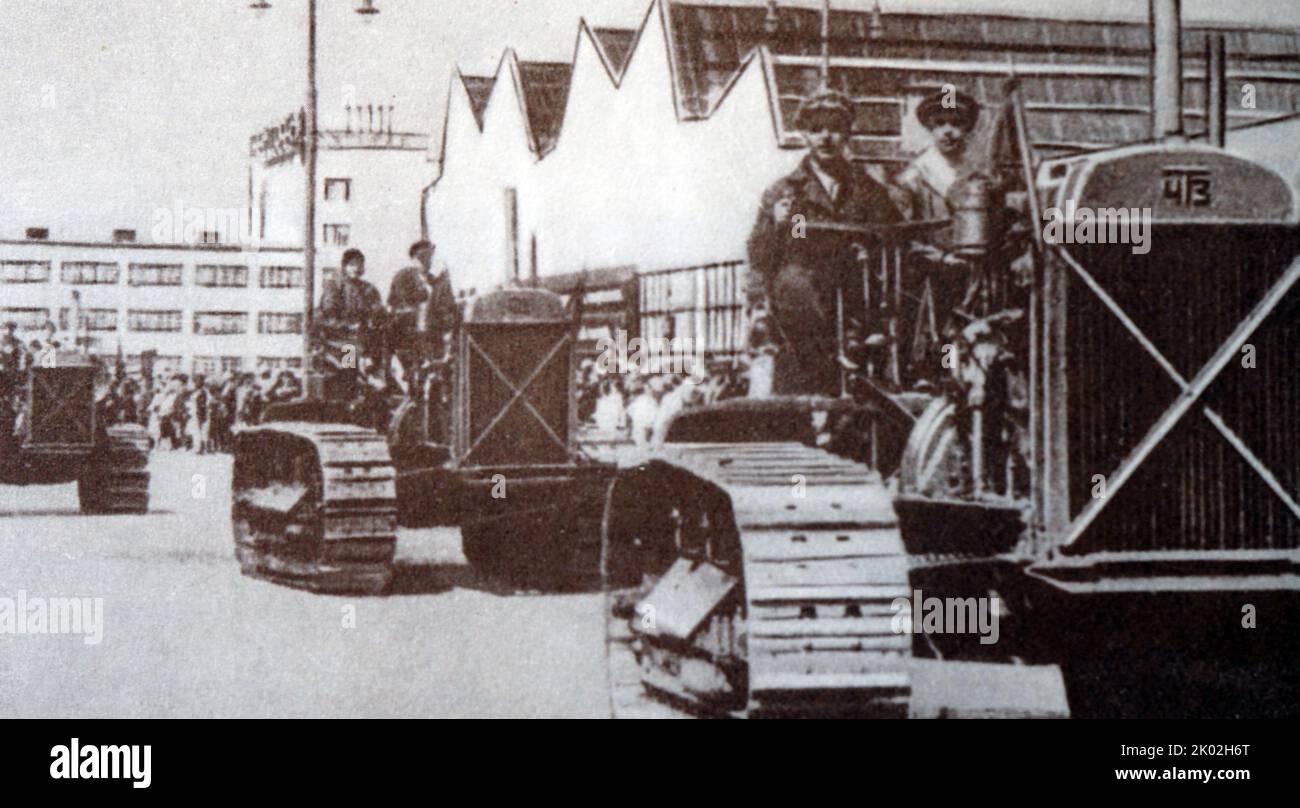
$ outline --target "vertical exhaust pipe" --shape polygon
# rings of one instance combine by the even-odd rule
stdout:
[[[508,186],[505,190],[506,242],[506,285],[510,287],[516,287],[520,280],[519,227],[518,193],[516,188]]]
[[[1207,68],[1206,84],[1207,90],[1207,119],[1209,142],[1220,149],[1226,146],[1227,117],[1227,87],[1226,72],[1227,68],[1225,35],[1215,34],[1207,38],[1206,64]]]
[[[1150,0],[1153,48],[1152,69],[1152,137],[1156,140],[1180,140],[1184,134],[1182,92],[1181,0]]]

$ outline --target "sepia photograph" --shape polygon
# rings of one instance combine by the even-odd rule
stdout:
[[[367,718],[1274,719],[1300,716],[1300,4],[1271,0],[0,0],[0,344],[0,718],[62,719]],[[148,757],[117,760],[69,735],[47,762],[51,779],[120,776],[148,788]],[[1204,779],[1250,779],[1250,760],[1227,732]],[[1161,767],[1114,779],[1171,779],[1135,732],[1123,765]]]

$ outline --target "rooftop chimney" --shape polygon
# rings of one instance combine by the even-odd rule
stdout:
[[[1152,69],[1152,137],[1156,140],[1179,140],[1184,134],[1182,92],[1181,23],[1181,0],[1151,0],[1152,44],[1153,48]]]
[[[1212,34],[1207,36],[1206,70],[1208,133],[1210,143],[1220,148],[1226,146],[1227,116],[1226,47],[1224,34]]]
[[[767,11],[764,20],[764,31],[767,36],[769,46],[775,46],[775,40],[779,31],[780,25],[777,0],[768,0]]]
[[[25,235],[28,240],[48,240],[49,236],[49,232],[48,228],[38,227],[30,227],[25,230]]]

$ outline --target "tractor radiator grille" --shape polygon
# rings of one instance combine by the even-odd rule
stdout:
[[[568,323],[540,325],[526,324],[467,327],[465,374],[467,379],[465,463],[476,466],[563,464],[568,461],[570,404],[569,391],[573,383]]]
[[[27,445],[34,447],[91,447],[95,440],[95,368],[86,366],[56,367],[35,367],[30,374],[25,416],[27,420]]]
[[[1216,414],[1293,501],[1300,497],[1300,291],[1294,290],[1246,343],[1252,348],[1233,359],[1203,397],[1180,421],[1120,491],[1106,490],[1102,514],[1072,548],[1076,552],[1177,550],[1290,549],[1300,547],[1300,521],[1259,471],[1216,427],[1204,410]],[[1204,227],[1156,228],[1149,255],[1138,256],[1122,245],[1071,248],[1078,260],[1188,382],[1196,376],[1281,277],[1299,250],[1295,233],[1275,228]],[[1175,381],[1078,277],[1070,273],[1067,326],[1069,476],[1071,513],[1076,517],[1101,489],[1098,474],[1108,483],[1118,468],[1182,392]]]

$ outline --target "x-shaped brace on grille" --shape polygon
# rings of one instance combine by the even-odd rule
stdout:
[[[513,407],[517,401],[521,401],[524,406],[541,425],[551,439],[567,452],[568,446],[564,439],[558,436],[525,395],[527,390],[560,350],[569,344],[569,337],[566,333],[534,368],[527,378],[518,386],[502,371],[492,359],[477,343],[472,336],[468,337],[470,344],[493,372],[513,393],[509,402],[503,406],[476,439],[465,455],[470,455],[486,438]]]
[[[1121,307],[1101,286],[1089,272],[1063,250],[1057,250],[1058,254],[1183,391],[1175,403],[1165,412],[1124,460],[1108,483],[1107,498],[1111,497],[1128,482],[1156,446],[1160,444],[1217,379],[1264,322],[1275,310],[1300,280],[1300,258],[1293,263],[1194,378],[1189,382],[1180,374]],[[1212,408],[1202,405],[1202,413],[1290,510],[1300,521],[1300,506],[1266,466]],[[1105,500],[1096,499],[1089,503],[1071,526],[1061,546],[1071,545],[1083,535],[1104,509]]]
[[[57,390],[50,382],[45,381],[42,374],[37,373],[32,376],[45,392],[50,393],[49,399],[56,402],[56,406],[47,412],[38,425],[33,418],[32,430],[33,434],[38,427],[51,422],[60,415],[69,405],[73,397],[66,395],[67,391]],[[83,436],[86,440],[91,440],[91,431],[88,424]]]

